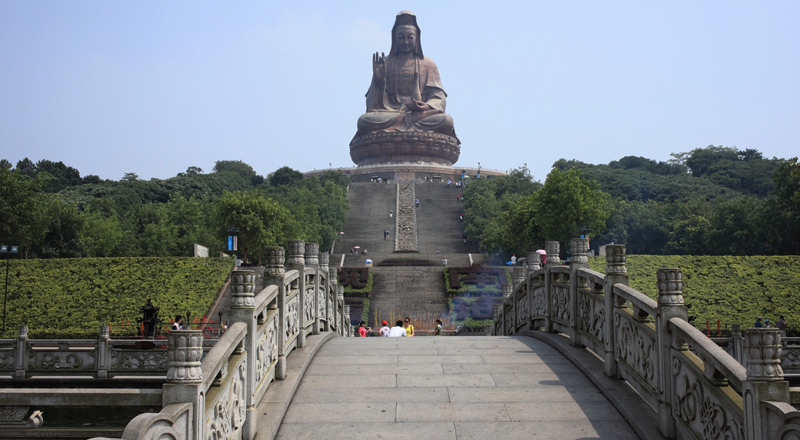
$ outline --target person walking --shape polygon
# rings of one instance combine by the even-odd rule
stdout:
[[[405,337],[406,335],[406,331],[403,327],[403,321],[399,320],[398,322],[397,320],[395,326],[391,328],[389,332],[388,337]]]
[[[446,257],[443,257],[442,260],[442,264],[445,268],[446,267],[448,262]]]
[[[415,198],[415,202],[416,208],[418,208],[420,203],[419,199],[417,198]]]
[[[182,316],[178,315],[177,315],[172,326],[172,330],[183,330],[183,320]]]
[[[515,254],[512,254],[511,260],[512,266],[516,266],[517,262],[517,258]]]
[[[387,240],[389,235],[389,230],[384,230],[384,240]]]
[[[434,336],[441,336],[442,328],[442,322],[440,319],[436,319],[436,326],[434,332]]]
[[[754,325],[755,328],[763,328],[762,317],[760,316],[758,316]]]
[[[388,337],[391,330],[388,326],[388,322],[385,320],[382,321],[382,326],[379,331],[380,331],[380,336],[383,337]]]
[[[392,218],[393,216],[393,210],[394,209],[390,210],[389,217]]]

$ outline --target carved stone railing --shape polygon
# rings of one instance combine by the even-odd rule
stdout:
[[[109,326],[105,325],[100,328],[98,339],[28,339],[28,326],[22,326],[17,339],[0,340],[0,377],[27,379],[33,376],[50,379],[54,377],[89,376],[100,379],[111,378],[118,376],[141,376],[145,377],[164,376],[168,370],[167,349],[167,340],[162,338],[152,340],[134,339],[109,339]],[[218,339],[205,340],[204,350],[208,351]]]
[[[228,329],[204,355],[203,330],[171,331],[161,345],[141,353],[114,346],[128,341],[112,340],[109,344],[107,326],[98,340],[74,341],[30,341],[25,328],[12,347],[0,346],[0,371],[7,371],[9,376],[26,377],[55,369],[59,374],[104,377],[146,375],[167,381],[160,390],[162,409],[159,413],[140,414],[127,425],[122,437],[128,439],[172,438],[189,440],[238,438],[254,439],[257,422],[257,406],[273,381],[285,378],[287,357],[294,349],[304,347],[306,335],[330,330],[344,336],[352,336],[350,325],[342,325],[346,320],[342,288],[336,284],[336,274],[329,271],[327,254],[318,255],[318,245],[294,240],[289,243],[288,261],[284,264],[284,249],[280,247],[267,248],[263,291],[255,292],[255,272],[245,270],[232,273]],[[3,428],[36,427],[42,425],[42,414],[20,401],[19,406],[9,406],[6,412],[14,417],[13,423],[0,421],[0,438]]]
[[[657,274],[658,299],[654,300],[629,287],[624,244],[606,246],[606,274],[589,270],[586,255],[587,239],[572,239],[571,244],[572,264],[568,267],[560,265],[558,242],[546,242],[547,263],[545,268],[538,268],[538,255],[529,254],[529,266],[525,272],[516,272],[511,286],[504,286],[503,302],[495,308],[494,334],[509,335],[523,331],[536,330],[567,335],[570,345],[590,350],[603,360],[604,374],[626,380],[658,415],[658,429],[664,437],[684,439],[787,439],[800,437],[800,411],[790,404],[789,385],[785,380],[782,365],[800,369],[800,347],[788,348],[792,354],[788,356],[777,329],[735,329],[727,351],[690,324],[682,295],[683,281],[680,269],[660,269]]]

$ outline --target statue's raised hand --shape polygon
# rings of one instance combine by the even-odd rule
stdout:
[[[380,55],[376,52],[373,56],[373,73],[375,79],[382,83],[386,77],[386,61],[384,53],[380,53]]]

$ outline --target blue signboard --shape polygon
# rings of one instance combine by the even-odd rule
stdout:
[[[227,250],[231,251],[234,250],[233,244],[234,244],[233,240],[233,236],[228,236],[228,245]]]

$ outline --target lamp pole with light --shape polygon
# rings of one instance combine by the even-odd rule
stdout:
[[[6,277],[5,284],[4,303],[3,312],[2,333],[3,337],[5,335],[6,319],[6,311],[9,276],[10,254],[19,252],[19,248],[15,245],[11,245],[11,246],[3,244],[4,245],[0,245],[0,253],[5,253],[7,261],[6,264]]]
[[[480,177],[481,165],[479,161],[478,163],[478,167],[477,176],[476,176],[478,180]]]

